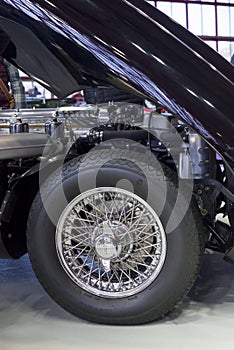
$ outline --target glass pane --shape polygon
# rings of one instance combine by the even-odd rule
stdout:
[[[172,15],[172,10],[171,3],[169,2],[161,2],[161,1],[157,3],[157,8],[166,14],[171,17]]]
[[[184,0],[172,1],[162,0],[154,1],[150,0],[149,2],[153,4],[157,3],[157,7],[174,19],[176,21],[186,27],[186,3],[188,7],[188,29],[195,34],[198,35],[217,37],[217,42],[213,39],[205,42],[216,51],[217,48],[221,55],[229,61],[234,52],[234,0],[201,0],[200,5],[198,0]],[[227,37],[225,41],[219,40],[219,36],[223,37]],[[215,9],[217,9],[217,24],[216,21],[216,16]]]
[[[217,10],[218,14],[218,35],[221,36],[229,36],[230,34],[230,8],[228,7],[222,6],[218,6]]]
[[[188,18],[189,30],[195,34],[197,35],[201,35],[202,33],[202,18],[201,5],[195,4],[189,4],[188,7]]]
[[[229,61],[231,60],[231,55],[233,50],[232,49],[232,43],[224,41],[219,41],[218,46],[218,50],[221,55]]]
[[[233,7],[231,8],[230,9],[230,36],[234,37],[234,7]]]
[[[234,66],[234,43],[231,43],[231,62]]]
[[[210,46],[210,47],[216,51],[216,42],[214,41],[205,41],[206,44]]]
[[[172,18],[179,23],[185,27],[186,27],[186,9],[185,4],[179,3],[173,3],[172,6]]]
[[[208,35],[215,36],[216,32],[215,29],[215,9],[213,6],[207,5],[202,5],[202,34],[204,35]]]
[[[149,1],[147,0],[147,4],[148,3],[155,7],[155,1]]]

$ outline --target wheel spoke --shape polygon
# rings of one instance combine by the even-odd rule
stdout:
[[[93,189],[78,196],[65,209],[58,224],[56,235],[57,250],[63,267],[69,276],[81,287],[88,292],[105,297],[113,298],[117,296],[122,297],[134,294],[144,289],[156,278],[162,267],[166,253],[166,243],[165,234],[160,220],[152,208],[142,199],[133,193],[124,190],[110,187],[112,188]]]

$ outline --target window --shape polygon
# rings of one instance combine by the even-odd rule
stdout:
[[[229,60],[234,52],[234,0],[176,0],[172,1],[162,0],[149,1],[145,0],[146,1],[168,15],[180,24],[204,40],[209,45],[216,50],[228,60]]]

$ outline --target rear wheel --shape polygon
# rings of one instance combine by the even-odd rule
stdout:
[[[28,248],[33,267],[41,283],[48,292],[60,305],[73,314],[91,321],[113,324],[138,324],[148,322],[165,315],[178,303],[191,287],[198,273],[204,248],[201,219],[193,202],[178,226],[170,233],[166,232],[167,223],[176,200],[177,192],[173,174],[145,161],[145,156],[131,152],[131,161],[125,160],[126,152],[97,151],[86,158],[82,166],[74,160],[64,166],[62,185],[66,200],[66,204],[62,199],[58,184],[58,173],[53,174],[36,197],[31,210],[28,228]],[[95,187],[91,180],[95,173]],[[86,183],[85,189],[80,185],[82,181]],[[79,168],[79,181],[77,181],[77,172]],[[165,194],[165,183],[168,190]]]

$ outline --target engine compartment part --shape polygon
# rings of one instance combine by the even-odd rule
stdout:
[[[88,142],[92,144],[97,144],[113,139],[126,139],[136,141],[143,141],[147,140],[148,136],[148,134],[147,130],[144,130],[140,128],[132,127],[127,128],[129,129],[124,129],[122,128],[118,129],[118,124],[116,125],[109,125],[91,129],[88,133],[80,136],[79,140],[84,142]]]
[[[189,137],[189,151],[192,163],[193,171],[193,175],[195,179],[207,178],[211,175],[210,172],[210,149],[208,145],[201,137],[201,136],[196,133],[192,131],[192,133],[190,130]]]
[[[41,155],[55,154],[63,149],[63,145],[57,141],[55,142],[45,134],[21,133],[15,134],[0,134],[0,150],[1,148],[0,156],[0,160],[9,159],[23,158],[32,157],[36,157]]]
[[[3,168],[1,181],[3,191],[0,199],[3,201],[8,188],[12,191],[10,198],[14,197],[11,185],[21,181],[25,174],[36,166],[36,172],[39,176],[40,163],[43,159],[49,164],[60,164],[76,157],[84,156],[95,148],[112,150],[116,148],[127,151],[137,151],[142,154],[149,154],[165,165],[178,175],[181,181],[194,180],[194,191],[201,214],[213,237],[219,231],[220,227],[214,225],[216,214],[221,213],[231,216],[233,196],[226,186],[226,179],[225,164],[216,157],[215,153],[207,143],[195,132],[174,115],[158,108],[152,110],[136,105],[125,103],[109,103],[95,106],[73,107],[61,107],[56,109],[7,111],[0,112],[0,160]],[[4,242],[12,242],[7,235],[9,227],[5,227]],[[223,251],[221,242],[216,250]],[[28,125],[29,132],[20,132],[26,130]],[[228,239],[229,249],[232,242]],[[9,133],[11,127],[14,133]],[[223,201],[225,206],[220,208]],[[39,187],[35,186],[35,191]]]
[[[57,118],[56,118],[51,121],[47,121],[45,124],[45,133],[50,136],[54,138],[54,139],[58,139],[63,140],[64,138],[64,125],[63,123],[58,121]]]
[[[29,127],[28,123],[24,122],[24,124],[21,119],[18,119],[18,121],[11,123],[9,129],[11,134],[12,133],[16,133],[29,132]]]

